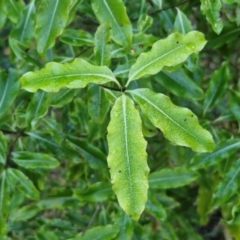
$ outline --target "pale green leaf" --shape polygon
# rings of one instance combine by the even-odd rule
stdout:
[[[114,239],[116,235],[117,235],[119,231],[119,227],[118,226],[110,225],[104,225],[106,226],[102,226],[94,227],[86,231],[86,232],[74,237],[75,238],[69,239],[72,240],[106,240],[110,240]]]
[[[79,201],[84,202],[101,202],[107,200],[111,199],[110,198],[113,194],[112,188],[110,183],[100,182],[96,183],[95,183],[89,186],[89,188],[85,191],[77,189],[74,189],[74,195]]]
[[[32,199],[36,199],[36,200],[40,198],[39,192],[36,188],[33,183],[25,174],[20,171],[16,169],[10,168],[8,168],[7,171],[7,178],[10,183],[14,186],[18,188],[20,192],[21,192],[27,197]]]
[[[117,196],[119,204],[128,215],[135,220],[138,220],[145,206],[147,199],[147,195],[148,183],[147,178],[149,170],[147,163],[146,142],[143,137],[141,130],[142,130],[142,123],[138,111],[135,109],[134,104],[131,99],[123,94],[122,96],[117,99],[111,112],[111,119],[108,128],[108,134],[107,138],[109,147],[108,164],[111,176],[111,181],[113,185],[113,189]]]
[[[185,34],[193,30],[191,23],[187,17],[181,10],[177,8],[177,14],[174,25],[174,29],[179,32],[183,34]]]
[[[237,92],[233,91],[231,91],[230,102],[230,109],[232,113],[237,121],[240,121],[240,96]]]
[[[12,160],[18,165],[24,168],[29,169],[41,168],[45,168],[49,169],[58,167],[59,165],[59,161],[54,158],[48,155],[49,154],[39,153],[35,153],[24,151],[20,151],[18,152],[13,152],[12,156]]]
[[[220,99],[220,98],[224,92],[226,83],[230,78],[230,72],[229,67],[227,62],[223,62],[220,68],[213,73],[213,75],[210,80],[210,84],[207,90],[203,105],[204,107],[204,113],[206,113],[208,109],[209,109],[215,105],[218,99]]]
[[[158,74],[154,77],[155,80],[162,85],[169,91],[177,96],[189,99],[202,99],[203,97],[203,92],[201,88],[190,78],[186,71],[182,68],[172,73],[170,73],[163,71]]]
[[[219,35],[223,27],[223,25],[222,21],[220,17],[220,11],[222,7],[221,1],[219,0],[213,0],[215,1],[209,0],[201,0],[201,10],[204,15],[206,15],[207,20],[211,25],[214,31]]]
[[[133,80],[138,79],[147,74],[153,75],[157,73],[164,67],[169,67],[174,66],[181,63],[185,61],[190,54],[194,53],[198,53],[203,48],[206,43],[206,41],[203,34],[196,31],[192,31],[187,34],[183,35],[179,33],[174,33],[168,36],[166,39],[160,40],[154,43],[151,50],[149,52],[143,53],[139,56],[135,64],[133,64],[130,70],[129,75],[129,80],[127,85]]]
[[[101,84],[112,81],[118,83],[110,69],[104,66],[95,66],[82,59],[76,59],[71,63],[63,64],[52,62],[47,64],[46,67],[39,71],[33,72],[29,72],[23,75],[20,80],[22,83],[22,87],[28,91],[33,92],[37,91],[39,89],[49,92],[55,92],[59,91],[62,87],[73,88],[81,88],[85,87],[88,83],[94,83]]]
[[[159,171],[154,172],[149,175],[149,184],[150,188],[163,189],[176,188],[181,187],[185,185],[187,185],[196,180],[197,176],[196,173],[193,172],[189,170],[182,168],[176,168],[172,169],[163,169]]]
[[[132,28],[131,23],[126,13],[126,9],[122,1],[123,0],[101,0],[103,1],[96,0],[92,0],[92,6],[95,14],[97,18],[101,24],[104,23],[109,22],[111,25],[111,38],[118,44],[127,48],[131,48],[132,38]]]
[[[201,127],[198,122],[196,115],[186,108],[182,108],[175,105],[170,101],[169,97],[162,94],[153,92],[149,89],[138,89],[136,90],[128,91],[134,99],[140,106],[143,112],[156,127],[160,128],[166,138],[172,142],[178,145],[191,147],[194,151],[201,152],[213,151],[214,147],[214,143],[211,134],[206,130]]]
[[[148,28],[152,26],[153,22],[153,18],[146,14],[143,14],[139,17],[137,25],[139,31],[141,32],[145,32]]]
[[[0,130],[0,162],[1,164],[5,164],[6,162],[7,148],[8,144],[7,146],[7,141],[3,133]]]
[[[111,60],[111,56],[110,33],[110,24],[106,23],[104,23],[99,26],[95,34],[94,45],[95,45],[94,50],[95,56],[95,60],[97,64],[97,65],[104,66],[109,66]]]
[[[48,0],[42,0],[40,3],[36,16],[36,20],[35,31],[37,43],[37,50],[40,54],[44,54],[48,49],[54,46],[56,37],[60,35],[66,26],[68,19],[68,15],[70,11],[70,7],[72,3],[72,0],[54,0],[56,1]]]
[[[103,88],[95,84],[91,84],[88,88],[88,110],[89,114],[94,121],[99,124],[103,123],[108,112],[110,107],[109,102],[105,96],[105,92],[104,92]]]
[[[226,173],[221,181],[217,187],[215,192],[213,196],[213,200],[212,204],[215,208],[216,207],[220,206],[228,201],[232,195],[237,193],[238,185],[238,183],[240,179],[240,160],[239,158],[227,173]]]
[[[4,172],[1,174],[0,181],[0,237],[5,234],[7,226],[6,222],[9,212],[9,206],[10,200],[9,193],[9,189],[6,176],[6,172]]]
[[[61,41],[65,43],[69,44],[73,46],[93,46],[94,44],[94,40],[92,35],[88,32],[82,30],[66,29],[65,29],[62,34],[60,38]]]
[[[9,73],[8,78],[4,71],[0,71],[0,119],[4,114],[12,105],[20,89],[20,83],[18,77],[17,71],[14,69],[9,69]]]
[[[24,8],[24,2],[21,0],[17,1],[13,0],[6,0],[4,1],[6,6],[7,6],[7,13],[8,17],[12,22],[16,24],[20,20],[22,12],[22,11]]]
[[[192,159],[190,164],[191,168],[191,169],[195,170],[199,168],[206,168],[212,165],[214,165],[225,159],[227,159],[233,152],[237,151],[240,147],[240,140],[238,139],[232,139],[224,141],[222,143],[218,144],[215,150],[211,153],[206,153],[198,154]]]

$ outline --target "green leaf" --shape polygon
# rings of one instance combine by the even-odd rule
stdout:
[[[7,13],[8,17],[12,22],[16,24],[17,23],[18,23],[21,17],[22,11],[24,7],[24,4],[22,0],[17,1],[11,0],[5,0],[5,3],[7,7]]]
[[[65,43],[69,44],[73,46],[93,46],[94,44],[94,40],[92,35],[88,32],[82,30],[66,29],[65,29],[62,34],[60,38],[61,41]]]
[[[9,212],[9,202],[10,204],[9,190],[6,176],[6,172],[3,172],[0,178],[0,238],[3,234],[4,236],[7,228],[6,223],[6,222]]]
[[[109,110],[109,102],[105,96],[105,92],[104,92],[103,88],[95,84],[91,84],[88,88],[88,110],[89,114],[94,121],[99,124],[103,123],[107,114]]]
[[[4,114],[12,105],[20,89],[20,83],[19,83],[17,71],[14,69],[10,69],[9,72],[8,79],[5,72],[4,71],[0,71],[0,119]]]
[[[147,198],[148,183],[147,178],[149,170],[147,163],[146,142],[143,137],[141,130],[142,130],[142,123],[138,111],[135,109],[134,104],[131,99],[123,94],[122,96],[117,99],[111,112],[111,119],[108,128],[108,134],[107,138],[109,147],[108,164],[111,176],[111,181],[113,185],[113,189],[117,196],[120,205],[126,213],[134,220],[138,220],[144,208]]]
[[[230,78],[230,72],[229,67],[227,62],[223,62],[220,68],[213,73],[213,75],[210,80],[210,84],[207,90],[204,101],[203,105],[204,107],[204,113],[206,113],[208,109],[209,109],[214,106],[218,99],[220,99],[220,98],[224,92],[226,83]]]
[[[36,16],[36,20],[35,31],[37,43],[37,50],[41,55],[45,53],[48,49],[54,46],[56,37],[60,35],[66,26],[68,20],[68,16],[72,2],[72,0],[54,0],[56,1],[48,0],[42,0],[40,3]]]
[[[33,72],[29,72],[23,75],[20,80],[22,84],[22,87],[28,91],[33,92],[37,91],[39,89],[49,92],[55,92],[59,91],[61,87],[74,88],[81,88],[85,87],[88,83],[96,83],[101,84],[112,81],[118,84],[118,83],[110,69],[104,66],[95,66],[82,59],[76,59],[71,63],[63,64],[52,62],[47,64],[46,67],[39,71]]]
[[[207,20],[211,25],[214,31],[218,34],[220,33],[223,27],[223,25],[222,21],[220,17],[220,11],[222,7],[221,1],[219,0],[213,0],[215,1],[207,0],[201,0],[201,10],[204,15],[206,15]]]
[[[118,226],[110,225],[105,225],[107,226],[102,226],[94,227],[86,231],[86,232],[74,237],[75,238],[69,239],[72,240],[106,240],[110,240],[114,239],[116,235],[117,235],[119,231],[119,227]]]
[[[203,92],[201,88],[190,78],[186,71],[182,68],[172,73],[170,73],[163,71],[158,74],[154,77],[155,80],[162,85],[169,91],[177,96],[189,99],[202,99],[203,97]]]
[[[21,192],[27,197],[32,199],[36,199],[36,200],[40,198],[39,192],[34,185],[30,179],[24,174],[20,171],[16,169],[10,168],[8,168],[7,171],[7,178],[10,183],[14,186],[18,188],[20,192]]]
[[[104,23],[99,26],[95,34],[94,45],[95,45],[94,50],[95,56],[95,60],[97,64],[97,65],[104,66],[109,66],[111,59],[111,48],[112,48],[110,44],[110,26],[108,23]]]
[[[138,79],[147,74],[153,75],[159,72],[162,68],[166,66],[171,67],[169,66],[174,66],[181,63],[186,60],[189,55],[193,53],[198,53],[203,48],[206,43],[206,41],[203,34],[196,31],[192,31],[187,34],[183,35],[179,33],[174,33],[168,36],[166,39],[160,40],[154,43],[151,50],[146,53],[142,53],[138,58],[135,64],[133,64],[130,70],[129,75],[129,79],[127,85],[133,80]]]
[[[6,7],[5,0],[0,0],[0,28],[1,30],[4,25],[7,17],[7,11]]]
[[[177,8],[177,14],[174,25],[174,29],[180,33],[185,34],[193,30],[191,23],[187,17],[181,10]]]
[[[18,165],[22,167],[27,169],[44,168],[50,169],[55,168],[59,166],[59,161],[54,158],[46,154],[42,153],[35,153],[24,151],[20,151],[18,152],[13,152],[12,156],[12,160]]]
[[[112,28],[111,33],[111,38],[118,44],[125,47],[125,48],[129,48],[131,47],[132,39],[132,28],[131,23],[126,13],[126,9],[122,1],[123,0],[101,0],[103,1],[96,0],[92,0],[92,7],[95,14],[97,18],[101,24],[108,22],[110,23]]]
[[[3,133],[0,130],[0,162],[1,164],[5,164],[6,163],[7,147],[8,146],[7,141]]]
[[[232,196],[233,195],[237,193],[238,185],[238,183],[240,179],[240,159],[238,159],[228,172],[225,174],[222,180],[217,187],[217,188],[213,196],[213,200],[212,204],[215,208],[216,207],[220,206],[228,201]]]
[[[54,232],[50,231],[42,230],[43,231],[39,231],[36,235],[36,240],[51,240],[49,239],[54,240],[59,240],[58,236],[57,235],[56,236]]]
[[[141,32],[145,32],[148,28],[152,26],[153,22],[153,18],[146,14],[142,14],[138,20],[137,26],[139,31]]]
[[[193,172],[189,170],[182,168],[175,168],[173,169],[163,169],[159,171],[150,174],[149,177],[149,184],[150,188],[161,189],[177,188],[191,183],[191,182],[195,181],[197,177],[196,173]]]
[[[51,96],[50,101],[50,105],[56,108],[60,108],[66,105],[72,101],[75,96],[76,93],[74,92],[77,90],[73,89],[61,89],[60,91],[56,93],[52,93]]]
[[[231,91],[230,100],[230,109],[232,113],[237,121],[240,121],[240,96],[237,92],[233,91]]]
[[[109,200],[113,193],[112,189],[111,184],[103,182],[97,182],[99,183],[95,183],[89,186],[89,188],[85,191],[77,189],[73,189],[74,195],[79,201],[84,202],[101,202],[107,200]]]
[[[214,147],[214,143],[211,134],[206,130],[201,127],[198,122],[196,115],[192,113],[189,109],[179,107],[173,104],[168,97],[162,94],[153,92],[149,89],[138,89],[136,90],[128,91],[134,99],[140,106],[143,112],[156,127],[160,128],[166,138],[172,142],[178,145],[191,147],[194,151],[201,152],[213,151]]]
[[[192,159],[190,164],[191,168],[191,169],[195,170],[201,168],[206,168],[212,165],[214,165],[225,159],[227,159],[233,152],[237,151],[240,147],[240,143],[239,139],[229,139],[231,140],[226,140],[221,143],[218,144],[215,150],[211,153],[205,153],[194,155],[196,156]]]

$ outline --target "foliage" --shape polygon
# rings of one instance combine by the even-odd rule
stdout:
[[[30,0],[6,1],[0,0],[1,56],[0,83],[0,239],[9,240],[24,239],[28,240],[57,239],[61,240],[102,239],[163,239],[170,240],[187,239],[240,239],[239,203],[240,163],[238,156],[240,146],[238,124],[240,117],[239,68],[239,41],[235,41],[240,31],[240,0],[165,1],[161,0],[141,1],[107,0]]]

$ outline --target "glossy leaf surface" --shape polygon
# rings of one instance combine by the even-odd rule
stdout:
[[[127,48],[131,48],[132,38],[132,28],[131,23],[126,13],[126,10],[124,5],[122,1],[120,0],[101,0],[103,1],[96,0],[92,0],[92,6],[95,14],[97,18],[101,24],[107,22],[111,23],[112,30],[111,31],[111,38],[118,44]]]
[[[156,127],[160,128],[166,138],[172,142],[178,145],[187,146],[191,147],[194,151],[201,152],[205,152],[214,150],[214,143],[211,134],[206,130],[201,127],[198,122],[196,115],[186,108],[182,108],[175,105],[170,101],[169,97],[159,93],[155,93],[149,89],[138,89],[136,90],[128,91],[134,99],[140,106],[143,112]]]
[[[37,50],[40,54],[44,54],[48,49],[54,46],[55,42],[55,38],[61,34],[67,23],[69,13],[72,0],[54,0],[56,1],[48,0],[42,0],[40,3],[36,16],[36,20],[35,31],[37,43]]]
[[[137,59],[136,63],[132,65],[129,74],[129,79],[128,83],[133,80],[138,79],[143,76],[148,74],[153,75],[160,71],[163,67],[168,66],[166,67],[174,66],[181,63],[186,60],[189,55],[193,53],[198,53],[203,48],[206,43],[206,41],[203,34],[196,31],[192,31],[187,34],[183,35],[179,33],[174,33],[168,36],[166,39],[160,40],[154,43],[151,50],[146,53],[142,53]]]
[[[22,87],[28,91],[33,92],[37,91],[39,89],[49,92],[55,92],[59,91],[62,87],[73,88],[81,88],[85,87],[89,83],[96,83],[101,84],[112,81],[117,83],[117,81],[111,71],[107,67],[103,66],[95,66],[89,63],[82,59],[75,59],[72,63],[62,64],[53,62],[46,65],[46,67],[39,71],[33,72],[29,72],[25,74],[21,77]]]
[[[165,169],[158,171],[155,172],[149,175],[149,184],[150,188],[166,189],[171,188],[175,188],[183,186],[189,184],[194,181],[197,177],[196,173],[193,172],[183,168],[176,168],[174,169]]]
[[[142,125],[138,111],[135,109],[134,104],[130,98],[122,94],[116,101],[111,112],[111,120],[108,129],[108,134],[107,138],[109,147],[108,164],[110,171],[113,189],[117,196],[120,205],[129,216],[135,220],[138,220],[144,208],[147,198],[148,183],[147,178],[149,170],[147,163],[146,143],[141,132]]]

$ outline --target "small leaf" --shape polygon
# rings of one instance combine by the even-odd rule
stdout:
[[[58,92],[56,93],[51,93],[50,104],[52,106],[56,108],[60,108],[66,105],[72,101],[76,94],[76,90],[72,89],[62,89]]]
[[[240,96],[237,92],[233,91],[231,91],[230,100],[230,109],[232,113],[237,121],[240,121]]]
[[[4,2],[7,7],[7,13],[8,17],[12,22],[16,24],[17,23],[18,23],[21,17],[22,11],[24,8],[24,4],[22,0],[17,1],[9,0],[5,0]]]
[[[196,31],[192,31],[187,34],[183,35],[179,33],[174,33],[168,36],[166,39],[160,40],[154,43],[151,50],[146,53],[142,53],[138,58],[135,64],[133,64],[130,70],[129,75],[129,80],[127,86],[132,80],[138,79],[147,74],[153,75],[159,72],[162,68],[166,66],[171,67],[169,66],[174,66],[181,63],[186,60],[189,55],[193,53],[198,53],[203,48],[206,43],[206,41],[203,34]]]
[[[13,155],[12,159],[16,164],[22,167],[27,169],[44,168],[50,169],[55,168],[59,166],[59,161],[54,158],[46,154],[40,153],[35,153],[24,151],[21,151],[17,152],[13,152],[12,157]]]
[[[153,18],[149,16],[146,14],[142,14],[138,20],[137,27],[138,25],[138,30],[141,32],[145,32],[148,28],[152,26],[153,22]]]
[[[24,174],[20,171],[16,169],[10,168],[8,168],[7,171],[7,178],[12,185],[16,187],[27,197],[32,199],[36,199],[36,200],[40,198],[39,192],[34,185],[30,179]]]
[[[197,177],[196,173],[193,172],[189,170],[182,168],[177,168],[173,169],[163,169],[159,171],[150,174],[149,177],[149,184],[150,188],[161,189],[165,189],[183,187],[181,186],[187,185],[196,180]]]
[[[179,32],[183,34],[185,34],[193,30],[191,23],[187,17],[181,10],[177,8],[177,14],[174,25],[174,29]]]
[[[107,114],[109,110],[109,102],[105,96],[105,92],[104,92],[103,88],[95,84],[91,84],[88,88],[88,110],[89,114],[94,121],[99,124],[103,123]]]
[[[4,114],[12,105],[20,89],[20,84],[19,82],[17,73],[15,69],[11,69],[10,68],[8,78],[4,71],[0,71],[0,119]]]
[[[99,26],[95,34],[95,38],[94,42],[95,48],[94,47],[95,59],[97,65],[104,66],[109,66],[111,59],[111,48],[112,48],[110,44],[110,26],[108,23],[104,23]]]
[[[214,31],[219,35],[223,27],[223,25],[222,21],[220,17],[220,11],[222,7],[221,1],[219,0],[213,0],[215,1],[207,0],[201,0],[201,10],[206,17],[208,22],[210,23]]]
[[[230,74],[229,67],[227,62],[223,62],[220,69],[216,70],[210,80],[210,85],[207,90],[203,105],[204,107],[204,113],[206,113],[208,109],[209,109],[214,106],[218,99],[220,99],[220,98],[224,92],[226,83],[230,78],[231,77]]]
[[[191,169],[195,170],[201,168],[206,168],[212,165],[214,165],[225,159],[227,159],[233,152],[237,151],[240,147],[240,140],[238,139],[229,139],[231,140],[222,141],[224,142],[218,144],[215,150],[211,153],[204,153],[195,155],[195,156],[191,161],[190,165]]]
[[[127,48],[131,48],[132,38],[132,28],[131,23],[126,13],[126,9],[122,1],[123,0],[101,0],[103,1],[96,0],[92,0],[92,7],[95,14],[97,18],[101,24],[108,22],[110,23],[112,28],[111,31],[111,38],[118,44]]]
[[[117,99],[111,112],[111,119],[108,128],[108,134],[107,138],[109,147],[108,164],[111,176],[111,181],[113,185],[113,189],[117,196],[120,205],[126,213],[134,220],[138,220],[145,206],[147,199],[147,195],[148,183],[147,178],[149,170],[147,163],[146,142],[143,137],[141,130],[142,130],[142,123],[138,111],[135,109],[134,104],[131,99],[123,94],[122,96]]]
[[[110,225],[104,225],[106,226],[102,226],[94,227],[86,231],[86,232],[74,237],[75,238],[69,239],[72,240],[107,240],[111,240],[115,238],[119,231],[119,227],[118,226]]]
[[[8,146],[7,141],[3,133],[0,130],[0,162],[1,164],[5,164],[6,163],[7,147]]]
[[[65,29],[62,34],[60,38],[61,41],[65,43],[69,44],[73,46],[93,46],[94,44],[94,40],[92,35],[88,32],[82,30],[66,29]]]
[[[60,35],[65,27],[67,23],[69,13],[72,0],[54,0],[56,1],[48,0],[42,0],[40,3],[36,16],[36,24],[35,29],[37,44],[37,50],[40,54],[44,54],[48,49],[54,46],[56,37]]]
[[[212,204],[215,208],[216,207],[220,206],[225,203],[230,199],[233,194],[236,194],[238,187],[238,183],[240,179],[240,160],[239,158],[229,171],[225,174],[223,178],[217,187],[217,188],[213,196],[213,200]]]
[[[53,231],[49,231],[43,230],[41,231],[39,231],[36,235],[36,240],[51,240],[49,239],[54,240],[59,240],[58,236],[56,235],[55,234]]]
[[[7,15],[7,8],[5,2],[5,0],[0,0],[0,28],[1,30],[4,25],[6,21]]]
[[[155,80],[162,85],[169,91],[177,96],[189,99],[202,99],[203,97],[203,92],[201,88],[189,77],[186,71],[182,68],[172,73],[170,73],[163,71],[158,74],[154,77]]]
[[[211,134],[206,130],[201,127],[198,122],[196,115],[192,113],[189,109],[179,107],[173,104],[168,97],[162,94],[155,93],[149,89],[138,89],[136,90],[128,91],[134,99],[140,106],[143,112],[156,127],[160,128],[166,138],[172,142],[178,145],[191,147],[195,151],[199,152],[203,152],[212,151],[214,148],[214,143]]]
[[[96,83],[101,84],[112,81],[118,83],[110,69],[104,66],[95,66],[82,59],[75,59],[72,63],[62,64],[53,62],[46,65],[46,67],[39,71],[33,72],[29,72],[23,75],[20,80],[22,83],[22,87],[28,91],[33,92],[37,91],[39,89],[49,92],[55,92],[59,91],[62,87],[73,88],[81,88],[85,87],[88,83]]]
[[[84,202],[101,202],[107,200],[109,200],[113,193],[112,189],[111,184],[103,182],[99,182],[89,186],[89,188],[85,191],[77,189],[74,189],[74,195],[79,201]]]

